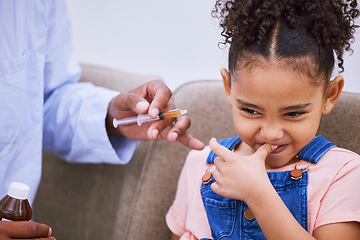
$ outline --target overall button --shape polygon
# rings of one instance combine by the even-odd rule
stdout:
[[[209,184],[212,180],[212,176],[211,172],[207,172],[203,175],[202,180],[203,184],[205,185]]]
[[[302,172],[303,174],[302,170],[299,169],[295,169],[291,171],[290,176],[291,174],[291,179],[296,181],[301,179],[302,177]]]
[[[245,210],[244,213],[244,217],[248,220],[253,220],[255,218],[251,210],[249,208]]]

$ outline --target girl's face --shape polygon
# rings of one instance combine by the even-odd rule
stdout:
[[[281,63],[258,66],[245,67],[231,76],[231,85],[226,69],[222,70],[225,88],[228,98],[229,103],[232,107],[234,126],[242,142],[237,149],[243,154],[251,154],[257,150],[263,144],[268,143],[278,146],[267,158],[265,162],[267,169],[278,168],[291,163],[296,155],[314,138],[319,126],[321,115],[330,112],[334,104],[329,99],[324,93],[323,84],[318,86],[312,83],[314,81],[305,74],[301,74],[288,69]],[[328,89],[333,89],[331,85]]]

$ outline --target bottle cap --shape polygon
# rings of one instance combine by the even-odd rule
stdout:
[[[23,183],[17,182],[12,182],[9,187],[8,194],[11,197],[18,199],[27,199],[27,198],[29,194],[29,186]]]

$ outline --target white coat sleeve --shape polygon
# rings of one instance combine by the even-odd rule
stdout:
[[[44,73],[44,116],[43,149],[46,152],[50,152],[58,155],[68,161],[75,162],[97,163],[101,162],[115,164],[125,164],[130,160],[136,147],[139,142],[119,136],[109,139],[105,126],[105,121],[109,101],[119,93],[102,87],[97,87],[90,83],[78,83],[81,72],[73,52],[71,38],[71,29],[69,17],[66,6],[66,1],[62,0],[56,0],[47,2],[52,6],[49,6],[47,19],[48,29]]]

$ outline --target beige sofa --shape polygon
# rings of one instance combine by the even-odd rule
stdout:
[[[164,217],[174,198],[178,177],[189,149],[178,143],[170,144],[164,140],[153,142],[142,142],[136,152],[131,162],[123,166],[103,164],[78,164],[68,163],[56,157],[44,154],[43,174],[39,190],[34,203],[34,220],[49,224],[53,229],[53,235],[59,240],[71,240],[75,239],[90,240],[170,240],[170,233],[166,226]],[[224,94],[221,81],[204,80],[187,83],[179,87],[174,93],[177,106],[188,110],[188,115],[192,120],[190,131],[192,135],[207,143],[211,137],[222,138],[234,136],[231,113]],[[319,132],[339,146],[347,148],[360,153],[360,94],[343,93],[339,102],[332,113],[323,118]],[[129,89],[155,77],[128,74],[115,70],[83,64],[83,76],[81,81],[89,81],[95,84],[122,91]]]

